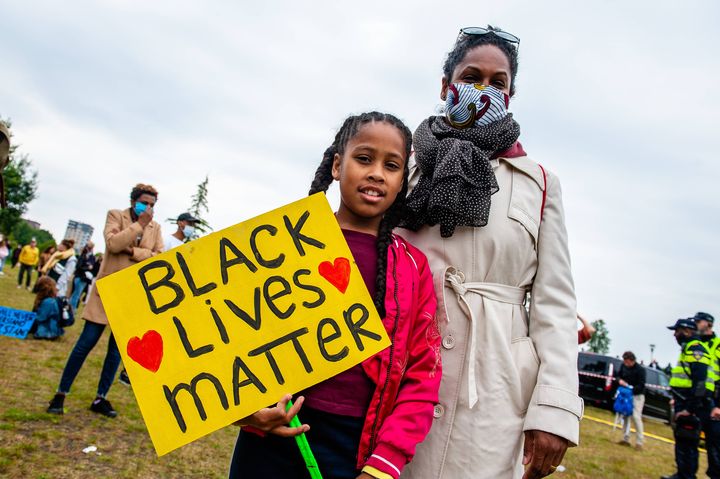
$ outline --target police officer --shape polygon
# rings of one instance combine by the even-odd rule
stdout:
[[[715,384],[714,400],[715,404],[710,413],[709,417],[703,418],[702,427],[706,437],[706,446],[708,457],[708,474],[711,477],[720,477],[720,410],[718,401],[720,392],[720,337],[716,336],[713,331],[714,317],[710,314],[703,312],[698,312],[692,318],[695,322],[698,329],[698,334],[700,338],[704,343],[711,357],[711,367],[708,373]]]
[[[673,330],[676,340],[681,346],[681,352],[676,366],[672,368],[670,384],[675,403],[675,457],[678,473],[668,476],[664,476],[660,479],[695,479],[698,466],[698,449],[701,426],[706,425],[708,431],[714,431],[719,423],[710,419],[710,414],[715,405],[713,399],[715,387],[712,371],[714,359],[705,343],[697,336],[697,326],[693,318],[678,319],[675,324],[667,328]],[[708,474],[711,479],[720,479],[720,474],[717,470],[717,463],[708,467]],[[707,436],[706,441],[717,436],[713,433]],[[709,454],[709,462],[717,459]]]
[[[720,379],[720,347],[720,337],[716,336],[713,331],[714,317],[708,313],[702,312],[698,312],[691,318],[695,321],[700,339],[706,344],[706,346],[714,360],[713,364],[716,386],[716,393],[715,397],[717,404],[718,391],[717,384]]]

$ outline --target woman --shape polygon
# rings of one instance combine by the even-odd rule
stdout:
[[[56,339],[64,334],[64,329],[59,326],[60,316],[60,309],[56,300],[57,294],[56,282],[50,277],[44,276],[39,279],[36,285],[37,291],[33,309],[37,316],[33,328],[35,339]]]
[[[577,395],[575,300],[558,179],[528,158],[518,141],[520,127],[506,110],[516,85],[518,37],[490,27],[463,29],[445,63],[440,95],[457,114],[474,113],[468,118],[429,117],[414,134],[415,162],[411,170],[413,190],[408,198],[409,211],[405,225],[412,230],[401,233],[426,254],[432,270],[438,298],[438,320],[442,336],[443,376],[433,428],[403,477],[416,479],[511,478],[538,478],[552,473],[561,461],[568,446],[577,444],[582,402]],[[463,100],[463,94],[480,93],[473,111]],[[491,123],[484,122],[487,111],[496,115]],[[529,312],[524,308],[529,295]]]
[[[56,251],[47,261],[40,270],[42,275],[46,275],[51,278],[57,283],[58,296],[67,296],[69,283],[75,272],[77,261],[74,249],[74,239],[64,239],[58,246]]]
[[[79,303],[81,296],[84,291],[90,284],[95,276],[94,271],[97,260],[93,252],[94,244],[89,240],[83,249],[79,258],[73,281],[73,289],[70,302],[74,309],[78,308]]]
[[[10,249],[8,240],[5,237],[0,240],[0,275],[4,275],[3,269],[7,258],[10,254]]]
[[[45,265],[52,256],[57,250],[55,245],[50,245],[41,252],[39,257],[38,266],[38,277],[44,275],[42,271]]]

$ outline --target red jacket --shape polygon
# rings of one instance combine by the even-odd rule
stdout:
[[[423,441],[431,427],[434,407],[437,402],[441,376],[440,337],[435,315],[437,305],[431,272],[425,255],[398,235],[393,235],[393,241],[388,250],[387,280],[385,304],[386,312],[383,322],[391,340],[391,346],[362,363],[365,372],[377,385],[366,416],[358,453],[358,467],[371,466],[397,479],[402,469],[413,457],[417,444]]]

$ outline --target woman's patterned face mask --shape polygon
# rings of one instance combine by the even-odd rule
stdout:
[[[453,83],[449,85],[446,98],[446,116],[449,122],[453,127],[461,129],[473,126],[483,126],[503,118],[508,114],[509,96],[495,87],[478,84]]]

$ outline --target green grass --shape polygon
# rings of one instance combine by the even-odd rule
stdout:
[[[226,477],[237,431],[236,427],[228,427],[159,458],[155,453],[131,389],[115,382],[108,397],[120,415],[114,419],[103,418],[87,410],[95,394],[109,335],[105,333],[86,361],[65,402],[66,413],[62,416],[47,414],[45,410],[54,393],[67,357],[83,326],[79,318],[75,325],[66,329],[65,336],[56,341],[21,340],[0,336],[0,425],[0,477],[37,478],[42,477],[83,478],[111,477],[146,478],[221,478]],[[16,289],[16,270],[5,267],[6,276],[0,276],[0,305],[20,309],[31,309],[34,297],[24,289]],[[84,454],[81,450],[89,445],[96,445],[100,454]]]
[[[83,321],[79,319],[58,342],[21,340],[0,336],[0,432],[0,477],[21,478],[95,478],[99,477],[138,478],[225,478],[237,431],[233,426],[223,429],[159,458],[155,454],[132,391],[117,382],[113,386],[108,397],[120,414],[115,420],[95,415],[87,409],[93,399],[107,344],[107,332],[89,356],[65,402],[66,412],[63,416],[46,414],[45,409],[55,390],[66,359],[83,325]],[[585,419],[581,424],[581,447],[569,449],[563,464],[567,470],[552,477],[572,479],[657,479],[660,475],[674,471],[673,446],[647,437],[644,451],[638,451],[615,444],[621,437],[620,431]],[[23,289],[15,289],[17,271],[6,268],[6,276],[0,276],[0,305],[30,310],[34,296]],[[646,432],[669,438],[673,435],[668,426],[657,422],[645,421]],[[609,412],[588,406],[585,414],[612,422],[614,416]],[[89,445],[98,446],[98,453],[84,454],[81,450]],[[706,469],[705,457],[701,456],[700,472]]]

